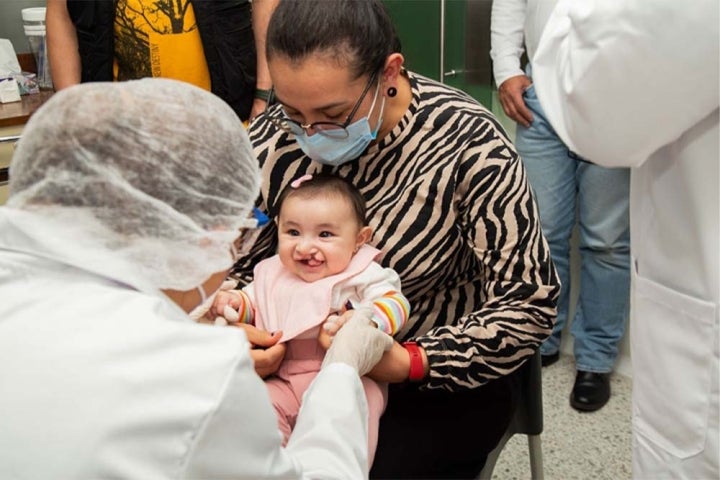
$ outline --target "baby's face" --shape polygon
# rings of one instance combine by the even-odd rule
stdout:
[[[284,201],[278,220],[279,252],[280,259],[285,267],[306,282],[312,282],[341,272],[347,268],[355,252],[370,237],[363,232],[369,231],[368,227],[363,228],[358,222],[349,201],[341,196],[320,196],[310,197],[292,196]]]

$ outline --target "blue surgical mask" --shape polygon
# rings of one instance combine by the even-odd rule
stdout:
[[[317,133],[311,136],[304,134],[296,135],[296,139],[300,147],[306,155],[319,163],[336,167],[355,159],[367,148],[371,141],[375,140],[383,119],[385,97],[383,95],[377,126],[373,132],[370,128],[368,117],[364,117],[347,126],[348,137],[340,139],[330,137]],[[380,84],[379,83],[369,112],[373,111],[377,98]]]

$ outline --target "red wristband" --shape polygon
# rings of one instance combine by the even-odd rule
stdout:
[[[407,350],[410,358],[409,381],[418,381],[423,379],[425,375],[421,354],[418,345],[414,342],[411,341],[402,343],[403,347]]]

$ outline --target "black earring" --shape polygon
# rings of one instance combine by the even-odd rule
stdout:
[[[387,90],[387,95],[390,97],[395,97],[397,93],[397,89],[396,88],[391,86]]]

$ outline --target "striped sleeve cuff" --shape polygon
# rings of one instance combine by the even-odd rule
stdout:
[[[390,335],[395,335],[407,321],[410,311],[410,306],[408,301],[405,296],[398,292],[391,291],[387,293],[373,302],[373,316],[372,320],[376,322],[379,328],[386,333]]]
[[[238,292],[242,300],[242,302],[238,310],[239,320],[238,318],[238,323],[250,324],[253,325],[254,323],[254,312],[252,304],[248,295],[241,290]]]

